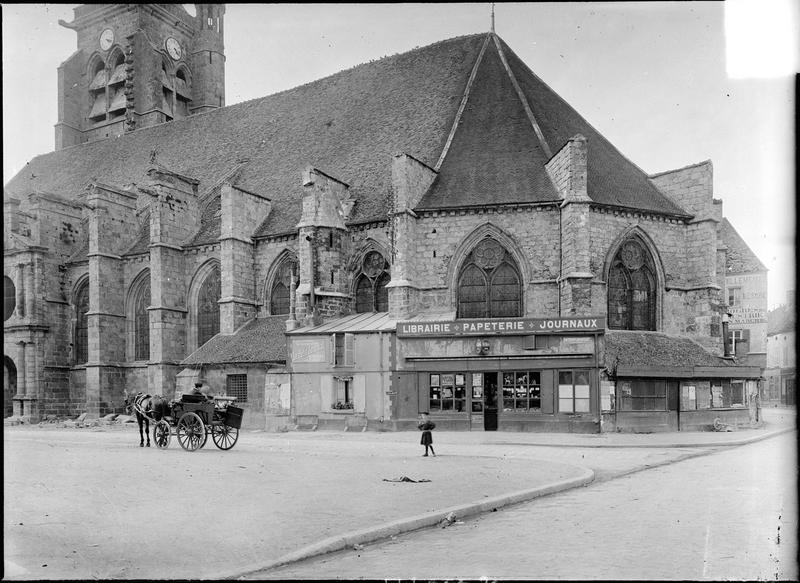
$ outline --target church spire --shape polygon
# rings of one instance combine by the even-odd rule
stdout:
[[[491,5],[491,33],[495,33],[495,17],[494,8],[495,4],[494,1]]]

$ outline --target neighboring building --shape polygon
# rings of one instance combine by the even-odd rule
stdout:
[[[173,396],[199,378],[243,401],[250,427],[414,428],[419,411],[430,411],[440,428],[560,431],[664,430],[707,427],[717,418],[736,424],[750,423],[749,404],[762,372],[758,365],[723,355],[724,292],[734,245],[714,196],[710,161],[651,176],[644,174],[545,84],[492,32],[456,38],[359,66],[288,91],[225,108],[217,83],[222,76],[222,5],[199,5],[194,19],[178,5],[154,9],[93,5],[75,9],[80,50],[60,70],[107,81],[103,102],[98,83],[77,82],[71,146],[37,157],[4,187],[5,386],[16,416],[119,412],[125,390]],[[117,53],[126,55],[126,123],[121,123],[112,90]],[[61,127],[56,144],[66,145]]]
[[[767,335],[767,269],[750,249],[727,219],[722,218],[718,228],[718,241],[725,250],[725,296],[730,320],[727,337],[729,353],[741,361],[763,368],[766,366]],[[715,201],[722,207],[721,201]]]
[[[787,303],[769,312],[769,329],[767,337],[767,352],[766,385],[762,394],[763,405],[773,405],[796,406],[796,338],[795,334],[796,318],[796,310],[795,293],[793,289],[787,295]]]

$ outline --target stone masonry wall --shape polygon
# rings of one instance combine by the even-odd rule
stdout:
[[[513,209],[487,208],[478,213],[468,213],[464,211],[445,211],[428,214],[418,220],[416,227],[419,236],[410,244],[409,279],[415,289],[415,312],[449,312],[455,310],[453,294],[448,276],[457,276],[453,258],[456,253],[470,251],[460,248],[466,237],[475,230],[490,224],[495,226],[516,242],[521,254],[528,258],[527,270],[531,280],[524,282],[526,315],[532,317],[552,316],[558,309],[558,290],[555,279],[559,276],[560,246],[558,209],[554,207],[518,207]]]

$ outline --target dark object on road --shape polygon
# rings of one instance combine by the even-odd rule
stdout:
[[[205,446],[209,433],[214,443],[219,449],[230,450],[237,441],[242,422],[243,409],[233,405],[235,398],[218,396],[208,399],[201,395],[202,401],[198,402],[198,395],[183,394],[180,400],[169,402],[169,413],[156,423],[154,429],[154,438],[156,446],[160,449],[166,449],[170,442],[173,428],[179,443],[183,449],[193,452]]]
[[[416,483],[428,482],[432,481],[428,479],[423,479],[415,480],[410,478],[406,476],[400,476],[402,477],[389,479],[384,478],[383,481],[392,482],[407,482]]]
[[[440,528],[445,528],[457,522],[457,518],[454,512],[449,512],[439,523]]]
[[[147,438],[147,447],[150,447],[149,429],[150,422],[157,423],[169,410],[169,406],[166,400],[160,395],[153,396],[140,392],[137,393],[131,397],[125,390],[124,410],[129,414],[132,410],[135,414],[139,429],[140,435],[140,447],[144,447],[145,434]],[[143,426],[146,428],[143,432]]]

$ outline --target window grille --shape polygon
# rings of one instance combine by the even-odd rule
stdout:
[[[230,397],[236,397],[237,402],[244,403],[248,400],[247,374],[232,374],[226,376],[226,395]]]

